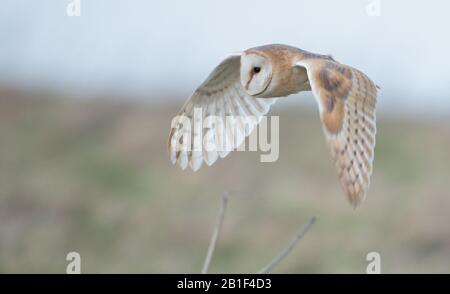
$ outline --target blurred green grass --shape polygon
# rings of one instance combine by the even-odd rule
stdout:
[[[0,273],[65,273],[66,254],[73,250],[82,255],[82,273],[194,273],[200,271],[220,202],[220,195],[225,191],[233,192],[221,237],[212,263],[211,272],[255,272],[273,257],[311,216],[316,215],[319,220],[290,256],[275,271],[279,273],[365,273],[366,254],[371,251],[380,252],[382,259],[382,273],[450,273],[450,200],[448,188],[450,169],[450,121],[397,119],[379,114],[375,166],[371,189],[363,206],[355,210],[348,204],[341,190],[326,147],[317,114],[304,110],[275,107],[271,114],[280,116],[280,157],[276,163],[259,163],[259,152],[234,152],[213,166],[194,173],[171,165],[167,156],[166,145],[171,118],[177,113],[178,105],[163,105],[103,99],[93,100],[72,100],[59,97],[47,98],[0,92]]]

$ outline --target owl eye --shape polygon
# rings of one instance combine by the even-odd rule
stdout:
[[[261,68],[259,67],[254,67],[253,70],[254,73],[259,73],[261,70]]]

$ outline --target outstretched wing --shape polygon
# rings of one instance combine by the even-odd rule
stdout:
[[[186,102],[178,114],[172,121],[172,129],[169,136],[169,151],[172,164],[178,163],[183,170],[189,165],[195,171],[199,169],[204,161],[209,165],[213,164],[219,157],[223,158],[231,151],[239,147],[245,139],[268,111],[270,107],[277,99],[257,98],[247,95],[240,82],[240,54],[236,54],[227,58],[217,66],[204,82],[200,85]]]
[[[295,64],[306,68],[311,88],[318,103],[325,136],[338,172],[339,179],[352,205],[357,206],[363,201],[369,186],[374,154],[376,127],[375,111],[377,91],[377,87],[365,74],[351,67],[330,60],[320,59],[306,59]]]

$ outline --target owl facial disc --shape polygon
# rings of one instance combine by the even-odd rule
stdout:
[[[272,65],[269,59],[259,54],[253,53],[244,53],[241,58],[240,79],[241,83],[245,90],[249,95],[255,96],[261,94],[266,90],[270,83],[272,78]]]

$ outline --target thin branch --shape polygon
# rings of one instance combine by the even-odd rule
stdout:
[[[208,271],[212,258],[217,242],[219,238],[222,225],[224,220],[225,212],[228,201],[229,196],[228,192],[225,192],[222,197],[221,207],[220,207],[218,220],[214,228],[213,232],[208,249],[206,258],[201,272],[202,274],[206,274]]]
[[[316,221],[316,217],[312,217],[308,223],[304,226],[290,243],[274,258],[257,273],[260,274],[265,274],[272,270],[275,266],[279,264],[293,249],[296,245],[304,236],[315,222]]]

